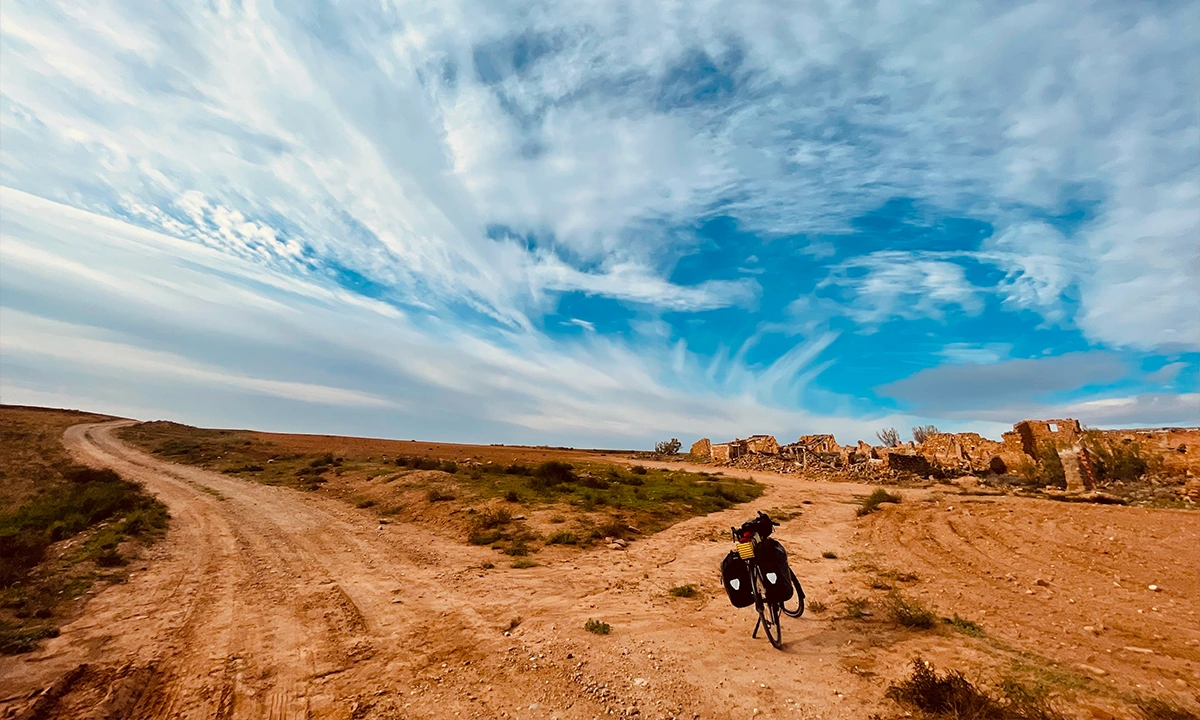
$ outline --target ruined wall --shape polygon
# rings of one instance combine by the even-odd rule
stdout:
[[[1200,428],[1161,428],[1140,430],[1109,430],[1095,431],[1100,437],[1115,443],[1137,443],[1141,449],[1144,456],[1160,458],[1163,473],[1193,477],[1200,477]]]
[[[712,456],[712,444],[708,438],[702,438],[691,446],[689,454],[694,457],[706,460],[710,460]]]
[[[811,452],[818,453],[835,453],[842,454],[843,450],[836,440],[834,435],[829,434],[802,435],[795,444],[803,447]]]
[[[760,454],[778,454],[780,447],[777,441],[773,436],[767,435],[755,435],[741,442],[745,452]]]
[[[711,458],[712,462],[719,464],[727,463],[731,461],[736,457],[732,452],[732,448],[730,443],[711,444]]]
[[[1057,452],[1063,467],[1066,483],[1066,491],[1071,492],[1091,491],[1096,489],[1096,482],[1094,472],[1088,451],[1083,445],[1079,444],[1071,447],[1059,448]]]
[[[917,452],[928,459],[934,466],[947,470],[977,473],[985,473],[997,468],[995,462],[997,458],[1006,470],[1014,469],[1025,460],[1025,453],[1021,451],[1019,442],[1012,444],[990,440],[975,433],[936,433],[927,437],[924,443],[917,447]]]
[[[1036,456],[1036,449],[1038,444],[1045,440],[1049,440],[1057,447],[1067,447],[1075,444],[1084,433],[1079,421],[1074,419],[1053,419],[1051,420],[1024,420],[1014,425],[1014,430],[1020,438],[1021,448],[1024,453],[1031,456]]]

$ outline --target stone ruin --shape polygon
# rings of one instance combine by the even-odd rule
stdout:
[[[1097,482],[1093,459],[1083,440],[1092,432],[1111,444],[1135,442],[1146,451],[1159,457],[1163,472],[1193,478],[1200,474],[1200,428],[1166,428],[1151,430],[1116,430],[1086,431],[1076,419],[1021,420],[997,442],[974,433],[932,433],[920,444],[909,442],[895,447],[875,446],[860,440],[856,445],[840,445],[832,434],[802,435],[796,442],[782,446],[771,435],[757,435],[716,444],[705,438],[692,445],[691,454],[697,459],[721,465],[734,465],[783,473],[814,472],[932,476],[1003,474],[1040,462],[1039,455],[1052,448],[1062,462],[1069,492],[1096,490]],[[1200,487],[1200,480],[1187,485]]]

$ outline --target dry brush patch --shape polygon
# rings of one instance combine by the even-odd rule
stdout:
[[[144,547],[163,537],[168,521],[166,508],[137,484],[125,480],[111,470],[95,470],[74,464],[61,444],[62,431],[76,423],[111,419],[82,413],[24,408],[4,407],[0,409],[0,433],[4,440],[0,454],[0,485],[5,502],[0,511],[0,653],[20,653],[35,649],[40,640],[57,634],[57,626],[79,611],[72,605],[98,581],[120,582],[127,576],[125,565]]]
[[[503,457],[500,447],[426,445],[422,447],[442,454],[408,454],[414,443],[329,437],[272,435],[243,431],[202,429],[166,422],[142,423],[119,431],[121,438],[166,460],[194,465],[259,482],[333,494],[363,509],[414,521],[434,521],[443,526],[458,527],[465,540],[522,557],[547,545],[582,549],[610,537],[630,541],[665,528],[681,520],[730,507],[759,497],[764,488],[754,481],[639,466],[627,467],[603,461],[604,456],[562,451],[562,459],[552,457],[547,449],[506,448],[513,462],[481,461],[482,457]],[[549,516],[560,528],[539,533],[532,524],[534,514]],[[495,503],[508,504],[513,509],[501,516]],[[522,462],[522,452],[540,462]]]

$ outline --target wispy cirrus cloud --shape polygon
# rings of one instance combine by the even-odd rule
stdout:
[[[106,0],[81,11],[67,3],[6,2],[0,10],[0,182],[27,212],[3,217],[21,272],[4,274],[5,306],[80,326],[126,327],[134,323],[73,302],[58,304],[32,281],[58,271],[79,278],[142,323],[135,346],[267,380],[269,362],[300,363],[310,375],[288,381],[365,392],[338,371],[372,333],[389,339],[369,362],[407,392],[461,393],[461,421],[492,429],[518,417],[520,427],[590,427],[563,414],[589,415],[608,432],[649,433],[650,418],[664,427],[730,426],[712,406],[734,402],[741,423],[843,422],[811,411],[812,391],[861,401],[867,388],[948,359],[941,347],[1006,347],[1013,361],[1090,349],[1154,355],[1156,364],[1184,363],[1178,393],[1188,393],[1200,338],[1195,288],[1200,285],[1200,107],[1195,82],[1200,21],[1187,1],[1132,7],[1112,3],[918,4],[784,8],[762,0],[737,5],[703,0],[681,12],[653,2],[494,5],[471,0],[344,7],[297,5],[137,6]],[[837,374],[872,353],[838,353],[868,334],[893,361]],[[621,403],[648,399],[690,412],[656,409],[640,424],[622,420]],[[943,328],[916,360],[908,327]],[[710,248],[704,228],[717,217],[728,219],[725,241]],[[36,223],[33,197],[55,202],[56,223]],[[574,391],[549,380],[562,372],[588,380]],[[880,217],[896,201],[914,210],[903,218]],[[202,264],[204,273],[178,272],[175,257]],[[313,326],[313,308],[346,317]],[[495,417],[480,417],[480,396],[495,402]],[[251,327],[271,344],[250,352]],[[858,386],[816,386],[856,376]],[[244,351],[264,367],[240,367]]]

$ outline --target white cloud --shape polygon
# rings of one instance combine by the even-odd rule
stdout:
[[[969,282],[962,266],[949,260],[955,255],[940,253],[913,253],[898,251],[881,251],[845,261],[833,269],[830,276],[818,285],[819,290],[836,290],[845,301],[845,313],[863,325],[874,325],[891,318],[917,319],[922,318],[943,319],[947,307],[955,307],[967,315],[977,315],[983,310],[982,291]]]
[[[1095,216],[1072,241],[1078,251],[1007,257],[1009,307],[1036,309],[1054,323],[1065,319],[1062,289],[1079,285],[1079,325],[1095,342],[1140,347],[1200,343],[1195,301],[1200,194],[1195,45],[1200,23],[1187,1],[1130,10],[1119,4],[1029,3],[1006,5],[893,3],[786,8],[761,0],[737,5],[708,0],[676,13],[657,3],[608,2],[517,6],[451,0],[433,5],[405,1],[329,11],[317,21],[298,6],[191,7],[181,11],[99,2],[85,16],[43,4],[5,3],[0,69],[6,141],[0,152],[4,184],[107,214],[128,212],[165,232],[185,237],[196,221],[209,230],[194,237],[244,245],[247,256],[303,245],[315,259],[352,269],[419,309],[466,305],[511,326],[528,327],[527,314],[545,309],[544,293],[577,282],[580,290],[679,309],[707,309],[723,295],[710,288],[672,288],[660,274],[692,239],[668,229],[719,210],[735,215],[745,229],[767,233],[838,232],[851,219],[898,195],[995,222],[1003,239],[1081,193],[1095,202]],[[549,255],[484,236],[487,223],[505,223],[557,250]],[[214,210],[195,218],[161,212],[187,193],[199,191]],[[958,304],[971,301],[961,294],[928,305]],[[599,260],[632,272],[595,270]]]
[[[220,416],[206,398],[216,392],[246,413],[257,406],[254,396],[313,404],[272,416],[271,426],[297,430],[377,432],[387,426],[388,434],[479,441],[589,441],[641,446],[664,434],[745,434],[747,427],[792,434],[823,427],[855,434],[859,420],[808,413],[787,404],[824,366],[815,360],[833,337],[804,341],[771,366],[753,367],[726,358],[717,366],[662,338],[633,345],[589,333],[573,342],[558,342],[532,331],[452,325],[438,319],[391,313],[352,295],[317,292],[311,285],[215,250],[6,190],[0,196],[4,203],[4,315],[0,327],[6,392],[23,398],[48,393],[81,406],[103,386],[103,406],[169,410],[181,419]]]
[[[1028,222],[1010,226],[985,242],[980,257],[990,259],[1008,273],[998,289],[1005,296],[1003,305],[1016,309],[1032,309],[1053,323],[1062,320],[1066,310],[1063,297],[1069,286],[1078,281],[1086,264],[1081,256],[1081,248],[1071,246],[1059,231],[1044,222]]]

